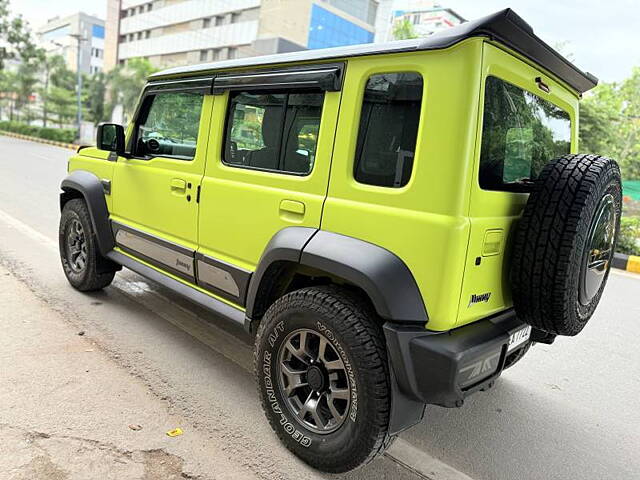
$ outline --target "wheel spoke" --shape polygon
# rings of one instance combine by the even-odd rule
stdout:
[[[323,337],[321,337],[318,349],[318,360],[322,362],[326,362],[325,356],[326,352],[326,348],[328,343],[327,339]]]
[[[85,255],[81,253],[78,257],[76,262],[78,265],[78,267],[81,271],[86,265],[86,257]]]
[[[300,347],[295,347],[292,342],[293,338],[289,339],[286,345],[287,350],[300,361],[307,365],[309,364],[312,357],[308,352],[306,343],[307,341],[307,332],[302,331],[299,336],[300,343]]]
[[[335,370],[344,370],[344,364],[340,358],[338,358],[335,360],[329,360],[326,358],[327,350],[327,346],[330,345],[328,340],[322,336],[320,339],[319,348],[318,359],[328,371]],[[329,349],[333,350],[330,346]]]
[[[325,368],[330,371],[333,370],[344,370],[344,365],[341,359],[337,359],[337,360],[326,362],[324,364]]]
[[[343,388],[331,387],[330,390],[330,394],[331,398],[335,400],[336,399],[346,400],[350,399],[349,388]]]
[[[337,409],[334,402],[336,398],[330,393],[329,393],[325,395],[326,397],[328,407],[332,415],[337,422],[341,421],[344,417],[346,413],[346,408],[343,414],[340,414],[340,413]]]
[[[307,398],[303,406],[300,410],[299,415],[304,419],[308,413],[313,419],[315,423],[317,428],[321,429],[325,427],[325,423],[321,417],[318,411],[319,398],[317,396],[314,392],[311,392]]]
[[[307,386],[309,384],[307,382],[302,380],[302,376],[305,372],[305,370],[295,370],[285,363],[282,363],[281,368],[282,372],[286,377],[288,381],[285,391],[287,397],[291,396],[294,391],[299,388]]]

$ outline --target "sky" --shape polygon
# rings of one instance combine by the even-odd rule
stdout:
[[[588,71],[604,81],[619,81],[629,76],[634,65],[640,66],[640,0],[513,0],[509,1],[493,0],[439,0],[442,5],[453,9],[468,20],[480,17],[508,7],[512,8],[532,26],[536,34],[552,46],[564,43],[563,54],[571,54],[576,65],[583,70]],[[23,15],[35,30],[51,17],[69,15],[79,10],[105,18],[106,0],[10,0],[14,11]]]

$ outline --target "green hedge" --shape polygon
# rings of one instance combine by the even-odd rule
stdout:
[[[617,245],[617,250],[618,252],[630,255],[636,255],[640,256],[640,246],[638,242],[640,242],[640,217],[622,217],[621,220],[620,232]]]
[[[0,124],[0,130],[11,132],[44,139],[66,143],[74,143],[76,136],[77,129],[40,127],[18,122],[2,121]]]

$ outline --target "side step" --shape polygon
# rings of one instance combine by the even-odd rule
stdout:
[[[244,329],[245,321],[245,313],[241,310],[227,304],[211,296],[201,292],[152,268],[139,262],[132,258],[117,251],[113,250],[106,255],[111,260],[185,297],[209,311],[243,327]]]

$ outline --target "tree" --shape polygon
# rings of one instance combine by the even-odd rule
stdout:
[[[48,55],[44,54],[41,63],[43,72],[42,85],[39,90],[40,97],[42,101],[42,118],[43,126],[47,127],[49,116],[49,93],[52,82],[51,77],[55,71],[66,68],[63,57],[59,55]]]
[[[139,96],[148,76],[157,70],[145,59],[133,59],[125,66],[114,69],[109,75],[109,85],[110,97],[108,110],[109,116],[117,104],[121,104],[124,108],[126,119],[131,117]]]
[[[39,66],[36,62],[23,60],[20,64],[18,68],[16,80],[17,80],[16,91],[15,107],[21,114],[21,120],[26,121],[28,124],[32,119],[32,113],[31,106],[38,81],[38,76]]]
[[[15,103],[17,92],[17,84],[18,82],[16,73],[11,71],[0,70],[0,119],[7,117],[12,121],[14,119]],[[5,110],[8,109],[8,115],[3,115],[2,110]]]
[[[90,76],[86,77],[83,83],[85,85],[83,102],[86,107],[89,114],[89,118],[96,124],[108,120],[107,115],[105,102],[106,98],[107,84],[107,76],[101,72]]]
[[[10,16],[9,7],[9,0],[0,0],[0,70],[4,68],[4,62],[8,59],[17,59],[30,58],[36,55],[37,48],[34,42],[27,23],[20,15],[13,17]]]
[[[392,33],[394,39],[398,40],[411,39],[418,38],[419,35],[416,32],[412,23],[407,19],[403,19],[395,22],[393,26]]]
[[[640,179],[640,67],[634,67],[631,76],[620,83],[604,83],[600,85],[581,102],[580,117],[580,151],[597,153],[615,158],[620,163],[623,179]]]
[[[57,125],[61,128],[73,122],[77,111],[75,93],[71,90],[66,89],[56,86],[51,86],[48,96],[48,103],[50,106],[50,110],[56,118]]]

